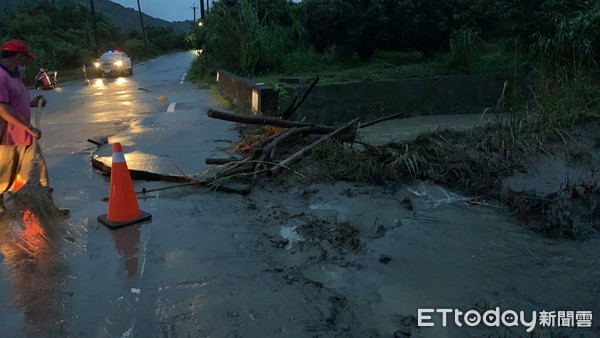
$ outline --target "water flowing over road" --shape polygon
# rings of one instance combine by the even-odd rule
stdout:
[[[441,313],[432,313],[429,326],[419,326],[418,309],[434,309],[524,311],[529,321],[532,311],[555,311],[555,327],[545,327],[538,321],[533,332],[541,337],[560,334],[587,337],[599,337],[600,293],[600,244],[598,240],[575,241],[544,238],[520,225],[502,205],[473,202],[473,196],[462,196],[430,182],[414,182],[405,185],[365,186],[341,182],[312,183],[289,181],[257,187],[248,197],[188,187],[154,192],[138,199],[141,208],[153,215],[151,221],[112,231],[98,222],[96,216],[106,213],[110,179],[92,168],[89,158],[94,154],[110,158],[110,148],[97,149],[87,139],[122,142],[130,168],[192,176],[207,171],[204,158],[226,153],[240,137],[232,124],[208,118],[205,111],[216,104],[208,91],[186,81],[186,73],[195,54],[188,52],[164,56],[135,66],[135,76],[112,78],[87,86],[81,81],[64,84],[53,91],[43,91],[49,101],[42,118],[42,146],[48,165],[56,203],[72,210],[70,218],[47,222],[26,210],[0,217],[0,337],[80,336],[85,337],[367,337],[402,337],[529,336],[526,325],[470,326],[456,326],[454,319],[443,326]],[[134,180],[135,191],[167,187],[174,183]],[[567,327],[587,324],[587,313],[593,313],[592,327]]]

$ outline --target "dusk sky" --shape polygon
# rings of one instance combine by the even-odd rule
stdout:
[[[192,7],[196,6],[196,19],[200,18],[199,0],[139,0],[142,12],[153,17],[172,22],[177,21],[193,20],[194,16],[194,11]],[[137,10],[138,9],[137,0],[109,0],[123,6]],[[292,0],[295,2],[299,2],[301,0]],[[214,0],[210,0],[211,5]]]
[[[199,5],[199,0],[139,0],[142,12],[150,16],[172,22],[177,21],[192,20],[194,17],[194,12],[192,7],[197,7],[196,12],[196,18],[198,19],[200,15]],[[137,0],[110,0],[125,7],[134,9],[137,11],[138,7]]]

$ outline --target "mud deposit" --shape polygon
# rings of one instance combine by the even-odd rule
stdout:
[[[268,211],[257,216],[256,231],[262,232],[268,246],[263,252],[271,263],[269,269],[285,286],[302,290],[306,310],[316,319],[305,326],[304,336],[401,337],[529,336],[525,326],[486,328],[482,326],[472,328],[441,325],[441,317],[432,319],[437,323],[434,327],[417,327],[417,309],[422,308],[442,308],[484,311],[498,307],[502,310],[526,311],[553,311],[587,309],[598,313],[600,297],[600,264],[596,258],[600,248],[598,240],[578,242],[545,238],[516,222],[504,207],[473,203],[469,197],[457,195],[433,184],[423,182],[410,186],[382,187],[358,186],[339,182],[314,184],[301,188],[295,186],[283,187],[274,195],[285,199],[280,203],[275,203],[272,193],[258,193],[249,199],[249,209]],[[545,328],[539,325],[533,331],[534,336],[596,336],[599,331],[596,323],[592,329]]]
[[[592,311],[599,314],[600,294],[600,242],[594,238],[584,241],[546,238],[521,226],[502,206],[474,202],[469,196],[458,195],[428,182],[393,186],[362,186],[341,182],[309,183],[295,182],[270,184],[255,189],[249,197],[219,193],[199,193],[196,188],[169,190],[139,200],[143,209],[153,213],[153,222],[112,231],[81,215],[98,208],[86,201],[70,201],[76,216],[57,224],[32,224],[27,220],[0,218],[3,280],[1,294],[2,335],[13,337],[42,336],[143,337],[388,337],[543,336],[596,337],[600,331],[595,316],[592,328],[545,328],[538,324],[530,334],[525,326],[500,327],[442,325],[441,317],[432,316],[433,327],[418,327],[418,309],[435,308],[484,311],[499,308],[503,311]],[[45,250],[42,255],[31,249],[31,242]]]
[[[108,184],[89,171],[73,172],[90,180],[66,180],[56,198],[72,210],[71,218],[49,223],[23,212],[19,218],[0,216],[0,337],[433,337],[600,337],[600,248],[594,202],[599,197],[594,166],[570,167],[565,160],[550,157],[532,161],[529,167],[504,181],[504,193],[513,195],[513,205],[499,204],[477,196],[464,196],[428,181],[371,186],[337,181],[321,182],[305,181],[292,174],[265,179],[246,196],[211,191],[190,187],[160,190],[174,183],[134,180],[135,190],[152,192],[139,199],[140,207],[153,215],[152,221],[112,231],[97,222],[97,216],[106,211],[105,195]],[[419,326],[419,309],[446,309],[482,314],[488,311],[522,311],[529,324],[486,326],[457,325],[451,313],[445,326],[440,314],[432,314],[429,327]],[[571,327],[586,321],[559,321],[558,315],[581,313],[591,314],[591,327]],[[540,311],[554,311],[554,327],[545,327],[539,320]],[[84,163],[85,158],[69,157],[69,161]],[[558,220],[546,228],[546,220]],[[543,229],[561,230],[556,235]]]
[[[600,235],[600,184],[596,165],[575,165],[568,162],[564,156],[558,155],[553,156],[543,155],[533,161],[525,172],[513,176],[505,180],[503,186],[504,193],[508,205],[513,209],[513,213],[526,227],[544,235],[557,238],[561,237],[579,240],[586,240]],[[597,162],[596,155],[592,161]]]

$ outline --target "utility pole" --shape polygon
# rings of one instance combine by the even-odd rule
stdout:
[[[197,7],[195,7],[195,2],[191,8],[193,9],[193,22],[195,26],[196,24],[196,11]]]
[[[200,20],[204,20],[205,18],[205,7],[204,0],[200,0]]]
[[[142,33],[144,40],[144,41],[147,45],[148,41],[147,36],[144,26],[142,13],[141,9],[140,2],[141,1],[137,0],[139,14],[141,25]]]
[[[95,13],[94,0],[90,0],[90,4],[92,19],[92,27],[94,32],[95,44],[95,53],[98,54],[99,52],[99,47],[98,34],[96,17]]]

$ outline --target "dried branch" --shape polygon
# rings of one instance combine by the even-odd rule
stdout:
[[[301,106],[312,90],[316,85],[316,84],[319,80],[319,77],[317,76],[310,85],[297,105],[293,106],[293,104],[296,100],[296,98],[295,98],[290,107],[285,111],[281,114],[282,119],[286,120]]]
[[[238,115],[232,112],[212,108],[208,110],[207,115],[210,117],[223,120],[240,123],[259,125],[269,125],[277,127],[291,128],[294,127],[315,126],[315,123],[310,123],[289,121],[283,120],[279,118],[274,118],[262,116],[246,116]]]
[[[206,158],[205,160],[205,164],[212,165],[220,165],[232,163],[241,161],[239,160],[241,159],[234,159],[216,158]]]
[[[281,134],[271,142],[269,146],[263,150],[269,155],[269,158],[273,158],[276,147],[283,141],[293,136],[301,134],[315,133],[324,134],[331,132],[332,131],[325,130],[321,128],[315,127],[303,127],[299,128],[293,128],[286,131],[286,132]]]
[[[333,137],[349,128],[360,120],[360,118],[356,118],[343,126],[328,134],[322,137],[308,146],[303,148],[285,160],[279,163],[274,167],[270,170],[272,174],[276,174],[281,168],[296,160],[315,147],[321,143]]]
[[[400,117],[405,117],[406,115],[406,113],[402,112],[400,113],[395,114],[388,116],[382,117],[365,123],[361,123],[360,128],[364,128],[375,124],[389,120]]]

